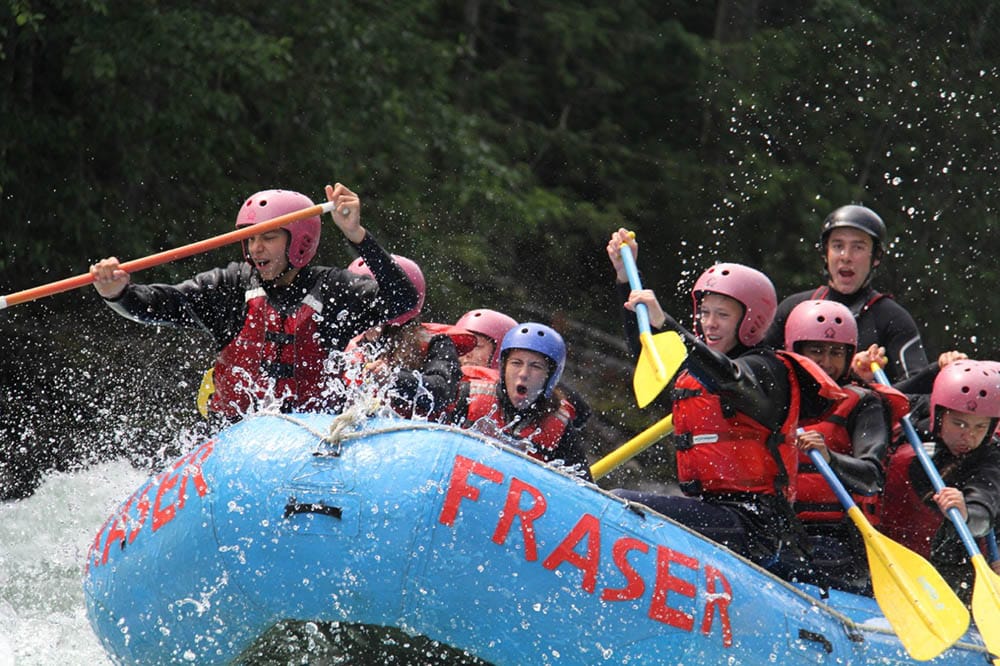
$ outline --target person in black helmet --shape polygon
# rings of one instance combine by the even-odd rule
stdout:
[[[825,299],[837,301],[847,306],[856,317],[858,328],[858,349],[866,349],[874,344],[884,347],[888,362],[884,370],[894,383],[923,369],[929,364],[917,325],[911,315],[892,298],[875,290],[871,283],[874,270],[880,263],[888,234],[884,222],[875,212],[865,206],[848,205],[835,209],[823,222],[819,246],[824,258],[824,266],[828,284],[788,296],[780,303],[773,323],[763,342],[775,348],[783,348],[785,323],[790,312],[798,304],[808,300]]]

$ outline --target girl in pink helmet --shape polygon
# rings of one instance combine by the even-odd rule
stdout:
[[[279,399],[283,410],[320,410],[335,406],[326,381],[324,363],[331,351],[343,350],[350,340],[368,328],[412,309],[417,301],[417,290],[400,268],[361,225],[361,202],[356,194],[340,183],[326,186],[327,199],[336,204],[332,217],[343,235],[372,268],[374,279],[356,276],[343,269],[312,266],[322,227],[318,216],[291,223],[284,228],[252,236],[242,246],[242,260],[199,274],[179,284],[134,284],[112,256],[90,267],[96,289],[114,311],[134,321],[201,329],[211,334],[219,352],[213,368],[214,392],[208,406],[210,411],[234,421],[265,399]],[[266,190],[252,195],[240,207],[235,226],[246,227],[314,205],[306,195],[287,190]]]
[[[365,333],[359,351],[365,378],[376,386],[387,388],[395,411],[405,417],[419,416],[437,419],[445,417],[456,401],[461,374],[459,357],[475,346],[475,337],[469,332],[451,325],[423,322],[420,317],[426,295],[426,282],[422,271],[417,263],[405,257],[392,255],[418,290],[418,302],[412,309]],[[353,274],[371,276],[370,267],[359,257],[347,269]]]
[[[960,360],[943,367],[935,380],[931,394],[915,403],[911,417],[921,438],[933,446],[932,460],[939,471],[946,487],[939,493],[935,493],[932,484],[909,444],[901,446],[887,472],[882,527],[886,535],[928,558],[961,597],[968,602],[973,588],[974,570],[951,522],[943,513],[951,508],[957,509],[975,537],[982,537],[994,526],[1000,514],[1000,447],[995,432],[1000,416],[1000,374],[995,363],[987,361]]]
[[[638,303],[647,305],[651,324],[655,329],[677,331],[685,341],[689,355],[670,392],[679,483],[686,497],[622,490],[616,492],[680,521],[766,567],[777,567],[784,549],[800,554],[808,549],[806,536],[789,503],[794,500],[798,455],[793,434],[800,418],[816,418],[845,396],[842,390],[813,362],[794,353],[773,351],[758,346],[773,318],[777,303],[774,287],[764,274],[747,266],[731,263],[716,264],[702,273],[692,289],[696,335],[686,330],[663,310],[652,290],[628,290],[626,273],[619,253],[625,243],[635,255],[639,249],[630,231],[621,229],[613,233],[607,247],[624,302],[626,327],[631,348],[638,352],[637,329],[633,313]]]
[[[469,331],[475,336],[477,343],[475,348],[461,357],[462,364],[497,369],[499,362],[500,346],[505,334],[518,324],[513,318],[503,313],[491,309],[481,308],[467,312],[454,324],[458,327]]]
[[[797,305],[786,319],[784,337],[786,349],[810,358],[846,390],[846,398],[819,418],[801,421],[796,443],[801,452],[794,507],[808,534],[814,551],[812,560],[798,577],[823,585],[829,584],[861,593],[868,591],[869,579],[864,543],[827,481],[812,464],[807,452],[814,449],[827,461],[872,524],[878,525],[884,477],[884,465],[894,422],[909,411],[909,400],[895,389],[852,381],[850,364],[857,346],[858,334],[855,318],[846,306],[831,300],[811,300]]]

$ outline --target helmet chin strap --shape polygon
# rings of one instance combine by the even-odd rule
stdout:
[[[286,246],[285,257],[286,255],[286,267],[277,275],[271,280],[265,280],[261,277],[262,282],[270,284],[275,284],[292,271],[298,269],[292,265],[288,252],[290,247]],[[259,269],[254,266],[255,270],[257,270],[258,275],[260,275]],[[290,235],[289,237],[289,243],[290,241]]]
[[[294,268],[289,260],[286,264],[286,268],[281,271],[271,282],[276,283],[293,270]],[[287,253],[286,258],[287,260]]]

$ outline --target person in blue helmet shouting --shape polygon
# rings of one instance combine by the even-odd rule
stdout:
[[[206,271],[176,285],[132,283],[115,256],[103,259],[90,268],[96,290],[110,308],[127,318],[144,323],[202,329],[211,335],[219,352],[213,368],[214,391],[208,403],[208,411],[233,422],[268,398],[280,400],[282,411],[317,411],[335,407],[336,397],[327,390],[325,362],[330,352],[343,350],[353,337],[416,306],[419,294],[403,270],[361,225],[360,198],[340,183],[325,188],[328,200],[335,203],[334,223],[371,269],[374,278],[355,275],[346,270],[311,265],[318,246],[322,224],[318,215],[246,239],[242,245],[242,261],[229,263],[226,267]],[[290,190],[265,190],[251,195],[240,208],[235,226],[242,229],[314,205],[308,196]]]
[[[581,426],[572,403],[557,386],[566,364],[566,345],[560,334],[548,326],[539,323],[529,322],[516,325],[503,336],[499,352],[499,377],[495,381],[484,377],[461,383],[459,401],[453,416],[454,422],[468,428],[475,426],[481,430],[483,419],[500,429],[501,433],[528,443],[527,451],[532,457],[545,462],[559,461],[584,478],[591,479],[580,433]]]

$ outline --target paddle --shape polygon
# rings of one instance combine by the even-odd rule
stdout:
[[[672,414],[660,420],[593,464],[590,469],[592,477],[596,481],[643,451],[673,431]]]
[[[279,228],[294,221],[331,212],[335,206],[332,202],[326,202],[279,216],[263,222],[180,247],[126,262],[119,265],[122,270],[131,273],[210,250]],[[0,310],[14,305],[78,288],[93,283],[94,277],[88,273],[0,297]]]
[[[638,406],[643,409],[660,394],[680,367],[687,355],[687,351],[679,335],[672,331],[652,335],[647,305],[640,303],[635,308],[640,334],[640,340],[642,347],[633,378],[633,386]],[[630,248],[624,242],[619,250],[627,275],[630,287],[634,291],[642,289],[638,271]]]
[[[208,369],[203,376],[196,399],[196,405],[199,412],[203,418],[208,418],[210,400],[215,391],[214,378],[214,367]]]
[[[954,526],[970,558],[976,574],[972,602],[972,614],[988,650],[995,655],[1000,655],[1000,578],[988,565],[963,518],[957,508],[951,508],[946,513]],[[945,486],[942,477],[924,448],[908,416],[904,416],[900,422],[915,453],[936,492],[940,492]],[[872,369],[878,382],[889,386],[888,379],[878,364],[873,362]],[[1000,658],[993,662],[1000,665]]]
[[[921,556],[876,531],[858,507],[837,476],[818,450],[808,450],[810,459],[830,486],[863,537],[866,548],[875,599],[910,656],[918,660],[927,660],[936,657],[953,644],[966,632],[969,624],[969,614],[965,606],[935,568]]]

